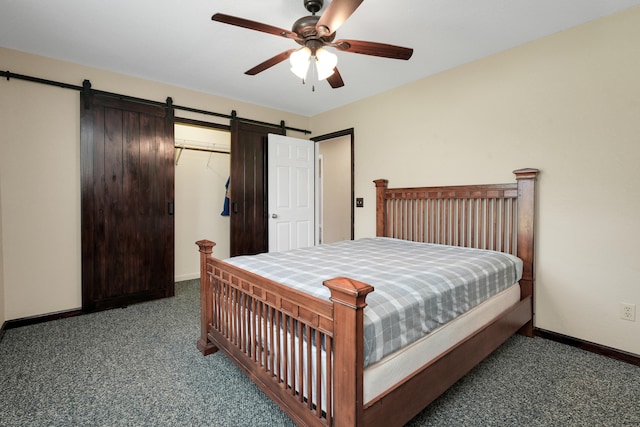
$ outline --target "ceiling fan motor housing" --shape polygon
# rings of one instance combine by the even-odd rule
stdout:
[[[336,35],[335,33],[325,36],[318,37],[318,33],[316,25],[320,17],[315,15],[306,16],[299,19],[293,24],[292,29],[302,40],[296,42],[302,45],[306,45],[309,40],[318,40],[324,43],[322,44],[332,42]]]

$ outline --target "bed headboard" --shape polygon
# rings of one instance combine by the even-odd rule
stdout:
[[[404,188],[388,188],[388,181],[384,179],[375,180],[377,193],[376,200],[377,210],[376,235],[414,241],[487,249],[510,253],[523,259],[523,277],[520,282],[524,297],[533,293],[535,184],[539,170],[527,168],[514,171],[516,182],[507,184],[472,185]]]

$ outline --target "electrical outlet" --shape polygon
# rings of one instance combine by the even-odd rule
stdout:
[[[631,321],[635,321],[636,319],[636,305],[634,304],[621,303],[620,308],[620,318],[626,320]]]

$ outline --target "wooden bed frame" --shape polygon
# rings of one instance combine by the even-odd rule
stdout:
[[[198,241],[201,263],[201,335],[196,347],[205,355],[222,350],[272,399],[299,425],[372,426],[400,426],[405,424],[516,332],[532,337],[533,328],[535,183],[538,171],[534,169],[515,170],[516,182],[507,184],[409,188],[387,188],[387,180],[374,180],[377,190],[376,235],[409,240],[497,250],[517,255],[523,262],[520,302],[506,310],[481,329],[425,365],[411,376],[365,404],[363,400],[363,313],[367,294],[374,290],[370,285],[346,278],[329,278],[323,283],[332,291],[330,300],[319,299],[228,264],[210,256],[215,243],[206,240]],[[326,358],[325,371],[308,360]],[[322,342],[323,346],[307,345],[307,336],[314,342]],[[283,325],[292,333],[287,337],[281,333]],[[305,338],[296,341],[292,336]]]

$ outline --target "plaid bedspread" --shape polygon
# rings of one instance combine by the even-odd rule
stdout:
[[[400,348],[413,342],[508,287],[520,279],[522,274],[522,261],[515,256],[498,252],[441,245],[418,243],[388,238],[366,238],[283,252],[236,257],[225,260],[234,265],[313,295],[328,299],[330,295],[328,289],[321,284],[325,280],[340,276],[349,277],[371,285],[376,289],[367,296],[367,306],[364,311],[365,366],[372,364]]]

